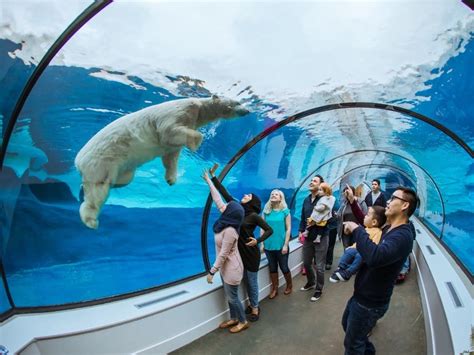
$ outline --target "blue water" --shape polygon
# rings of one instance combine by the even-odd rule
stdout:
[[[0,178],[2,208],[0,212],[2,257],[9,288],[17,307],[54,305],[98,299],[163,285],[204,272],[201,244],[201,221],[208,190],[199,176],[201,169],[217,161],[223,165],[251,138],[274,123],[263,111],[254,110],[247,118],[203,127],[206,138],[196,155],[184,151],[180,159],[180,178],[176,185],[169,189],[164,182],[161,161],[153,162],[142,168],[132,184],[112,194],[100,217],[100,227],[96,232],[85,228],[79,220],[80,178],[73,165],[74,156],[94,133],[123,114],[165,101],[188,96],[209,96],[210,92],[203,88],[180,84],[178,95],[134,77],[128,78],[147,90],[138,90],[133,87],[91,76],[97,69],[51,66],[45,72],[30,96],[22,112],[9,148],[9,154]],[[406,151],[433,175],[446,198],[446,225],[443,239],[470,272],[474,272],[473,214],[474,180],[474,166],[467,154],[434,129],[412,120],[410,129],[395,135],[393,145],[400,151]],[[325,135],[306,138],[306,132],[300,127],[287,126],[274,133],[251,149],[234,167],[224,181],[233,195],[239,198],[245,192],[256,192],[265,202],[272,188],[282,188],[289,200],[304,177],[318,165],[338,153],[337,137],[332,137],[329,129]],[[474,104],[469,96],[473,89],[474,41],[470,40],[463,53],[451,58],[443,68],[433,68],[442,74],[428,83],[431,88],[416,95],[430,97],[430,101],[419,101],[413,109],[443,123],[472,144],[474,129],[469,113],[474,111]],[[13,105],[33,68],[5,54],[19,45],[0,39],[0,111],[4,131]],[[440,203],[431,185],[426,203],[426,219],[435,231],[440,231]],[[375,168],[370,176],[381,178],[388,193],[399,183],[409,184],[408,180],[398,174]],[[304,187],[297,195],[293,211],[292,228],[296,234],[301,203],[306,194]],[[209,256],[211,264],[215,255],[210,227],[208,233]],[[389,161],[413,173],[416,169],[396,158]],[[325,167],[322,173],[327,177],[342,162],[338,161]],[[4,292],[0,289],[0,312],[9,308]],[[363,178],[355,172],[343,181],[355,183]],[[212,210],[209,226],[215,220],[216,212]],[[364,157],[346,158],[363,163]],[[393,103],[402,103],[406,98],[401,97]],[[361,144],[370,137],[361,137]]]

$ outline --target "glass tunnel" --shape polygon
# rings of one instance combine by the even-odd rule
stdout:
[[[210,203],[209,191],[200,174],[217,162],[219,177],[234,197],[253,192],[266,202],[275,187],[283,191],[291,211],[293,236],[297,235],[302,201],[308,195],[308,181],[317,173],[332,185],[337,200],[344,185],[363,185],[366,194],[373,179],[379,179],[387,197],[400,185],[416,189],[421,201],[415,216],[435,234],[472,283],[474,268],[474,165],[473,161],[474,123],[474,15],[465,4],[454,2],[437,3],[441,12],[414,2],[402,10],[394,3],[347,2],[343,8],[330,2],[298,3],[201,3],[77,1],[70,3],[54,2],[8,2],[0,4],[0,107],[2,139],[0,186],[1,262],[0,312],[5,320],[15,313],[78,307],[132,296],[177,284],[204,274],[215,255],[212,226],[218,212]],[[81,221],[78,210],[83,199],[81,176],[73,163],[79,151],[98,131],[122,116],[153,105],[184,98],[205,98],[214,95],[239,101],[251,112],[243,117],[212,122],[198,129],[205,138],[197,151],[183,149],[179,157],[176,183],[170,187],[165,180],[165,169],[159,157],[139,167],[130,185],[112,190],[102,210],[98,229],[88,229]],[[387,22],[396,27],[393,10],[404,18],[407,35],[383,23]],[[367,16],[371,35],[367,37],[360,29],[362,15]],[[341,24],[337,29],[332,21],[337,13]],[[421,10],[429,14],[419,21],[416,16]],[[345,22],[355,20],[359,26],[352,29]]]

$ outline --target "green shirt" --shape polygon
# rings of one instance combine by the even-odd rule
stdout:
[[[287,208],[282,210],[273,210],[268,214],[264,214],[265,220],[270,226],[273,230],[273,234],[268,238],[264,241],[264,246],[266,250],[281,250],[285,242],[286,230],[286,225],[285,218],[290,214],[290,210]]]

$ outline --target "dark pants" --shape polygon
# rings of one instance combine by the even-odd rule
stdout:
[[[308,238],[306,238],[303,247],[303,260],[304,266],[306,270],[307,282],[310,284],[316,284],[316,291],[322,291],[324,284],[324,276],[326,260],[326,256],[329,242],[329,240],[326,229],[324,233],[323,232],[320,243],[315,243],[313,242],[316,236],[311,234],[314,230],[310,229],[309,232]],[[316,276],[313,267],[313,258],[316,265]]]
[[[329,241],[327,253],[326,258],[326,264],[331,265],[332,265],[333,261],[334,249],[337,236],[337,228],[334,228],[329,230]]]
[[[282,254],[281,250],[266,250],[265,248],[265,253],[268,261],[269,269],[270,273],[274,273],[278,272],[278,264],[283,274],[290,272],[288,265],[288,259],[290,251],[288,247],[288,253],[284,254]]]
[[[367,335],[372,330],[376,323],[386,312],[389,305],[387,304],[383,306],[373,308],[369,308],[361,305],[352,296],[348,302],[342,318],[342,326],[345,332],[344,344],[345,348],[345,355],[363,355],[374,354],[376,353],[374,345],[369,340]]]

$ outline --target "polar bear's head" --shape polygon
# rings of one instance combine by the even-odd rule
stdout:
[[[202,124],[216,120],[220,118],[230,118],[239,117],[247,115],[250,112],[237,101],[225,98],[219,97],[214,94],[211,98],[203,99],[201,108],[200,109],[199,117]]]
[[[249,114],[249,111],[244,107],[237,101],[225,98],[221,98],[216,95],[211,96],[211,100],[216,107],[221,111],[220,118],[227,118],[240,117]]]

